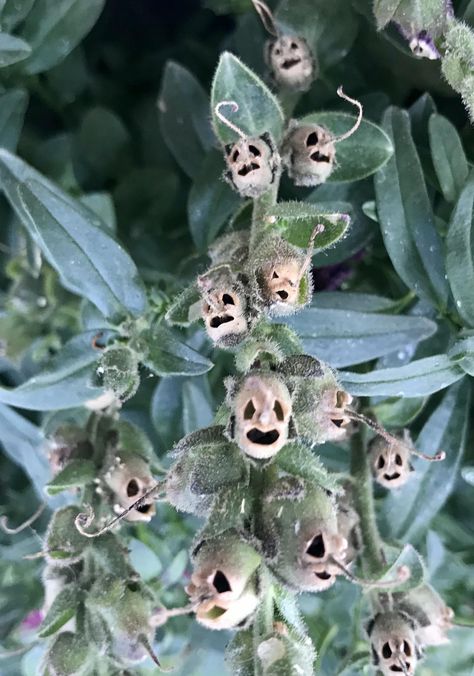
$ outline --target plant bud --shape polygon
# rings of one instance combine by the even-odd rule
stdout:
[[[230,629],[239,625],[252,615],[259,602],[256,574],[262,558],[252,547],[241,540],[236,533],[230,531],[212,540],[203,540],[194,551],[194,571],[191,577],[191,582],[186,589],[192,603],[196,603],[196,620],[210,629]]]
[[[282,158],[289,175],[297,186],[316,186],[325,182],[333,171],[335,164],[336,150],[332,134],[322,126],[315,124],[300,124],[293,120],[289,126],[289,130],[283,144],[282,153]]]
[[[91,662],[90,649],[85,639],[77,634],[70,632],[63,632],[56,637],[46,656],[45,664],[47,673],[51,676],[86,676],[91,673]]]
[[[125,401],[133,396],[137,391],[140,381],[138,370],[138,359],[136,353],[124,346],[112,346],[104,351],[100,359],[97,369],[97,373],[101,378],[104,387],[108,390],[112,391],[120,400]]]
[[[453,610],[447,606],[437,592],[429,584],[424,584],[404,594],[394,594],[394,598],[399,609],[406,613],[417,622],[416,631],[417,642],[422,646],[434,646],[449,643],[447,633],[452,627],[452,622],[454,615]]]
[[[106,484],[114,494],[114,499],[118,502],[114,505],[114,509],[118,514],[129,507],[146,493],[153,488],[156,482],[152,475],[148,463],[139,455],[119,450],[113,456],[113,461],[106,471],[103,477]],[[129,521],[150,521],[156,512],[152,496],[145,503],[138,506],[127,514],[125,518]]]
[[[278,85],[282,87],[297,91],[306,91],[310,86],[316,75],[316,70],[315,61],[309,45],[303,37],[298,37],[290,35],[281,35],[274,40],[267,43],[266,52],[266,59],[275,80]]]
[[[393,489],[398,488],[405,484],[414,470],[410,462],[410,448],[404,441],[396,442],[395,440],[391,443],[382,437],[376,437],[370,442],[369,449],[371,466],[375,480],[381,485],[389,489]]]
[[[69,506],[57,510],[53,515],[49,524],[45,544],[45,558],[48,563],[55,566],[68,566],[78,562],[82,557],[84,550],[88,544],[88,540],[81,535],[75,526],[75,519],[81,510],[75,506]]]
[[[342,562],[346,556],[347,540],[338,533],[337,515],[333,499],[322,489],[306,485],[303,499],[281,500],[275,499],[274,492],[270,490],[264,503],[263,511],[264,533],[263,537],[270,567],[290,586],[302,591],[323,591],[334,584],[336,576],[341,574],[341,570],[334,561]]]
[[[274,374],[251,373],[244,377],[235,388],[235,390],[228,398],[232,413],[230,434],[243,452],[253,458],[260,459],[267,459],[272,457],[284,446],[288,439],[291,414],[291,399],[290,394],[282,379]]]
[[[229,184],[244,197],[257,198],[263,193],[269,190],[275,179],[281,163],[280,157],[268,133],[265,133],[259,137],[249,138],[245,137],[241,138],[234,144],[225,145],[225,150],[227,169],[225,177]]]
[[[421,655],[417,645],[413,623],[408,615],[396,611],[378,614],[369,624],[368,629],[374,663],[384,676],[391,676],[395,673],[415,674],[417,662]]]
[[[249,329],[249,323],[246,316],[247,309],[247,300],[243,284],[231,270],[228,266],[222,266],[209,271],[197,279],[198,286],[201,291],[202,299],[201,314],[209,337],[216,345],[222,348],[234,347],[246,336]]]

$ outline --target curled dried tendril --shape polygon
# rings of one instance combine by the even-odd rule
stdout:
[[[21,532],[35,522],[43,512],[47,505],[47,503],[42,503],[34,514],[26,520],[21,524],[15,528],[11,528],[7,525],[8,521],[7,516],[2,516],[0,519],[0,527],[5,533],[10,534],[17,534]]]

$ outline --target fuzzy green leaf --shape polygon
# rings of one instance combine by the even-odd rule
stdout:
[[[209,103],[208,98],[204,90],[192,73],[182,66],[172,61],[168,61],[165,66],[158,103],[160,114],[160,125],[164,140],[171,152],[182,169],[190,178],[194,178],[199,174],[204,156],[211,148],[213,143],[213,136],[209,121]]]
[[[448,355],[452,361],[456,363],[469,375],[474,376],[474,336],[458,340],[449,351]]]
[[[398,316],[351,311],[344,309],[317,308],[312,306],[295,315],[288,318],[287,322],[298,334],[303,343],[305,351],[335,367],[342,367],[365,362],[403,348],[408,344],[416,343],[432,335],[437,329],[436,324],[427,318],[421,317]]]
[[[373,7],[373,12],[376,20],[377,26],[379,30],[385,27],[391,20],[398,8],[402,1],[403,0],[374,0]]]
[[[8,33],[0,32],[0,68],[5,67],[23,60],[29,56],[31,52],[31,46],[25,41]]]
[[[307,247],[314,227],[318,224],[324,225],[324,231],[317,235],[314,247],[315,252],[319,252],[326,248],[331,246],[344,236],[350,224],[350,217],[344,213],[331,213],[330,209],[326,209],[324,204],[313,204],[302,202],[280,202],[268,211],[266,218],[269,228],[279,231],[286,240],[295,245],[303,248]],[[349,210],[351,205],[347,205]]]
[[[62,589],[54,600],[39,629],[39,636],[43,639],[54,634],[66,624],[69,620],[75,616],[78,603],[78,592],[79,588],[70,583],[66,588]]]
[[[467,179],[468,173],[468,164],[458,132],[449,120],[439,114],[432,114],[429,120],[429,135],[431,151],[434,167],[445,199],[449,202],[454,202],[458,197]]]
[[[69,462],[46,486],[46,490],[49,495],[54,495],[68,489],[82,487],[91,482],[97,475],[97,469],[95,465],[91,460],[83,459],[77,459]]]
[[[103,8],[105,0],[49,0],[36,0],[33,9],[28,15],[20,35],[31,44],[32,53],[24,65],[24,70],[29,74],[40,73],[52,67],[64,59],[76,46],[90,30],[95,23]]]
[[[446,264],[449,282],[455,299],[457,312],[469,326],[474,326],[474,210],[474,171],[464,188],[452,213],[446,243],[447,247]]]
[[[201,300],[201,295],[195,284],[192,284],[182,291],[174,300],[170,306],[166,314],[166,319],[169,324],[186,327],[190,325],[194,320],[194,318],[190,317],[190,308]]]
[[[148,344],[149,349],[148,354],[143,357],[143,364],[145,365],[156,374],[163,376],[171,375],[175,376],[184,375],[200,375],[210,370],[213,365],[211,361],[198,352],[179,340],[170,330],[162,326],[158,326],[153,331],[148,334],[146,339]]]
[[[68,195],[20,159],[5,150],[0,150],[0,182],[2,190],[31,236],[60,276],[65,287],[74,292],[87,298],[96,305],[107,318],[128,312],[137,316],[144,311],[146,304],[145,292],[134,263],[118,242],[113,239],[101,222],[91,211]]]
[[[279,452],[276,457],[276,462],[279,468],[285,472],[294,476],[299,477],[333,492],[339,492],[339,488],[336,477],[328,473],[318,457],[312,453],[310,449],[298,442],[286,444]]]
[[[378,421],[386,427],[396,428],[400,429],[409,425],[418,415],[423,409],[427,401],[426,397],[402,398],[397,398],[393,397],[385,400],[371,407]]]
[[[222,101],[235,101],[240,109],[234,113],[230,107],[223,108],[221,112],[247,136],[258,136],[268,131],[277,143],[281,140],[284,122],[283,112],[276,98],[258,76],[254,73],[234,55],[225,51],[221,56],[214,78],[211,95],[212,117],[216,134],[223,144],[234,142],[238,139],[238,135],[218,119],[215,113],[215,106]]]
[[[444,265],[441,242],[435,226],[433,211],[429,200],[419,159],[410,131],[410,120],[407,112],[391,107],[384,115],[383,126],[393,140],[395,147],[395,153],[386,166],[379,171],[375,178],[377,209],[382,233],[387,251],[395,268],[403,281],[421,297],[437,305],[446,306],[448,291],[447,282],[444,275]]]
[[[10,151],[15,151],[17,144],[23,125],[24,117],[28,103],[28,93],[23,89],[11,89],[0,96],[0,146]]]
[[[465,375],[461,367],[451,361],[448,356],[442,354],[417,360],[397,368],[389,368],[377,370],[364,374],[345,372],[340,374],[343,385],[351,394],[359,396],[397,396],[410,397],[425,396],[445,388],[460,379]]]
[[[406,541],[417,542],[450,495],[454,485],[467,441],[469,421],[470,388],[468,381],[464,380],[447,391],[441,402],[426,422],[416,441],[416,448],[422,452],[432,455],[440,450],[445,450],[446,456],[444,461],[430,463],[422,460],[414,459],[416,474],[402,487],[387,496],[383,510],[384,521],[392,537],[402,538]]]
[[[388,162],[394,151],[390,139],[382,129],[373,123],[364,119],[359,128],[351,137],[336,144],[336,166],[328,181],[337,182],[356,181],[367,177],[376,172]],[[303,124],[315,123],[321,125],[337,136],[344,133],[354,125],[356,117],[350,114],[339,112],[318,112],[306,116],[298,121]]]

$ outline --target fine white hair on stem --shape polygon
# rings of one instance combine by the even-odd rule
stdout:
[[[337,143],[347,139],[355,133],[359,127],[361,123],[363,116],[363,108],[361,103],[357,99],[352,98],[345,94],[341,85],[337,90],[337,95],[341,98],[347,101],[353,105],[358,108],[358,117],[353,127],[343,134],[335,137],[332,140],[333,143]]]
[[[47,503],[42,503],[33,515],[26,520],[16,528],[10,528],[7,524],[7,517],[3,515],[0,519],[0,526],[2,530],[6,533],[11,534],[18,534],[33,523],[43,512],[47,505]]]
[[[318,223],[313,229],[308,243],[306,256],[301,267],[300,273],[298,278],[297,283],[299,283],[310,266],[313,254],[315,240],[318,234],[322,233],[325,229],[324,224]]]
[[[261,0],[252,0],[254,6],[259,16],[266,31],[271,35],[277,38],[279,34],[278,32],[273,14],[268,6]]]
[[[219,120],[238,135],[242,138],[246,138],[246,134],[236,125],[230,121],[227,117],[225,117],[221,111],[221,108],[226,106],[232,108],[233,113],[239,111],[239,105],[234,101],[230,101],[224,100],[216,104],[215,109],[215,113]]]

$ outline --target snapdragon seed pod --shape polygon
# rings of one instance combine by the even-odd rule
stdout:
[[[104,476],[104,480],[109,489],[113,492],[114,506],[114,511],[119,514],[145,495],[156,483],[151,473],[149,465],[141,456],[128,452],[117,450],[111,458],[112,462],[106,470]],[[156,512],[154,501],[149,500],[129,512],[125,518],[129,521],[150,521]]]
[[[418,660],[422,655],[417,644],[415,633],[415,624],[408,615],[397,611],[392,611],[378,614],[369,624],[368,629],[374,663],[384,676],[391,676],[395,673],[403,673],[411,675],[415,673]]]

